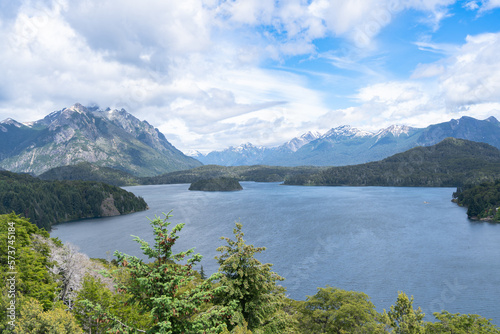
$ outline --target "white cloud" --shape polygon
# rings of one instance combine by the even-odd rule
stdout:
[[[398,122],[413,126],[423,127],[429,124],[446,121],[452,118],[464,116],[470,116],[482,119],[492,116],[500,117],[500,64],[497,60],[497,56],[500,52],[500,33],[488,33],[474,36],[468,36],[465,43],[460,47],[454,48],[454,52],[446,58],[435,63],[423,64],[418,64],[410,80],[402,81],[382,82],[361,88],[355,97],[359,105],[355,107],[331,111],[321,118],[319,122],[324,123],[335,119],[342,122],[373,130],[377,127],[386,126]]]
[[[495,9],[500,7],[500,0],[484,0],[480,8],[480,12],[483,12]]]
[[[449,59],[449,64],[446,69],[445,73],[441,76],[441,82],[447,105],[451,108],[458,107],[464,105],[494,102],[500,102],[500,64],[498,61],[498,55],[500,51],[500,33],[488,33],[475,36],[468,36],[466,42],[454,56]]]
[[[417,79],[435,77],[440,75],[444,73],[445,69],[443,65],[439,64],[418,64],[416,68],[411,76],[412,79]]]
[[[417,119],[424,114],[426,123],[433,117],[429,111],[440,112],[473,103],[469,110],[480,113],[479,103],[487,103],[491,106],[498,102],[498,66],[492,61],[498,52],[498,35],[473,36],[460,48],[421,42],[420,47],[439,51],[440,55],[448,55],[447,61],[419,65],[415,70],[411,81],[382,81],[381,76],[368,67],[360,65],[356,58],[339,57],[332,54],[322,55],[338,68],[357,72],[366,77],[380,79],[381,83],[360,89],[354,98],[360,106],[332,111],[327,108],[324,93],[311,89],[310,75],[262,68],[262,64],[271,59],[283,59],[290,56],[316,53],[315,40],[326,37],[339,37],[366,50],[374,46],[374,39],[402,10],[413,9],[423,12],[437,22],[445,15],[451,0],[357,0],[351,1],[329,0],[291,0],[282,2],[254,0],[221,1],[213,0],[153,1],[139,2],[130,0],[82,1],[45,0],[41,2],[26,2],[19,6],[10,6],[0,17],[0,40],[4,42],[0,51],[0,67],[3,71],[0,86],[0,114],[23,121],[35,120],[51,112],[78,102],[85,104],[96,103],[104,107],[122,107],[160,128],[175,145],[182,149],[212,149],[248,141],[258,144],[276,145],[300,133],[315,129],[326,130],[342,122],[364,124],[384,121],[387,116],[394,120]],[[463,98],[471,92],[488,92],[487,96],[472,100]],[[439,84],[432,86],[423,80],[439,79]],[[478,90],[478,82],[487,88]],[[474,70],[474,63],[479,63],[478,71]],[[495,6],[492,1],[482,6]]]

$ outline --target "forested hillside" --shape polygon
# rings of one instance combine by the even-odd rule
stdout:
[[[38,176],[41,180],[77,180],[103,182],[111,185],[120,186],[130,186],[138,184],[138,178],[124,171],[108,167],[103,167],[87,162],[83,162],[75,165],[56,167]]]
[[[476,186],[468,185],[463,187],[459,187],[453,195],[459,205],[464,206],[468,208],[467,215],[471,218],[477,218],[491,220],[500,222],[500,179],[498,179],[494,182],[487,182]]]
[[[135,195],[120,188],[103,183],[86,181],[44,181],[26,174],[18,174],[1,170],[0,175],[0,214],[15,212],[29,219],[39,227],[49,231],[53,224],[77,219],[107,216],[130,213],[147,209],[147,205],[144,199],[136,197]]]
[[[219,178],[205,179],[194,182],[190,185],[189,190],[196,191],[237,191],[243,189],[239,182],[235,178],[221,177]]]
[[[441,187],[453,187],[493,180],[500,178],[500,150],[487,144],[452,138],[447,138],[438,144],[427,147],[417,147],[402,153],[397,154],[383,160],[359,165],[336,167],[332,167],[318,173],[290,176],[285,180],[285,184],[292,185],[322,185],[337,186],[341,185],[358,186],[418,186]]]
[[[240,181],[271,182],[279,182],[284,180],[287,176],[291,176],[314,173],[326,169],[323,167],[315,167],[311,166],[295,167],[263,166],[264,165],[248,166],[242,166],[230,167],[214,165],[207,165],[188,170],[173,172],[160,175],[155,177],[140,178],[140,184],[162,184],[185,183],[192,183],[200,180],[221,177],[229,177],[234,178]]]
[[[136,257],[115,251],[116,261],[92,260],[69,245],[64,245],[23,218],[12,214],[0,216],[0,266],[1,272],[0,333],[47,333],[68,334],[91,333],[225,333],[255,334],[308,333],[314,334],[329,333],[418,333],[422,334],[479,333],[499,334],[500,330],[487,319],[475,314],[452,314],[443,310],[433,314],[436,322],[426,322],[421,308],[413,306],[413,299],[402,292],[398,294],[394,305],[382,312],[377,311],[369,296],[362,292],[348,291],[329,286],[319,288],[315,295],[306,297],[305,301],[298,301],[287,298],[285,290],[279,283],[285,279],[272,270],[272,264],[263,264],[254,257],[266,248],[245,243],[241,223],[236,223],[232,237],[223,237],[225,244],[217,249],[218,272],[207,278],[196,271],[203,256],[190,249],[176,253],[171,250],[185,224],[170,228],[168,218],[157,218],[150,223],[155,237],[152,245],[137,237],[138,246],[153,262],[147,263]],[[15,249],[16,262],[10,262],[10,249]],[[11,305],[15,305],[14,316],[10,317]]]

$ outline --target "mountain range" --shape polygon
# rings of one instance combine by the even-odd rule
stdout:
[[[185,155],[171,144],[160,131],[145,121],[141,121],[123,109],[119,110],[108,108],[104,110],[94,107],[85,107],[80,104],[76,104],[68,108],[53,112],[41,120],[24,124],[11,119],[0,122],[0,167],[13,172],[20,172],[38,175],[52,168],[86,162],[93,163],[99,166],[110,167],[127,172],[136,176],[151,176],[173,171],[193,168],[202,165],[199,161]]]
[[[290,185],[365,186],[401,186],[450,187],[460,187],[465,185],[497,180],[500,176],[500,150],[488,144],[449,137],[439,143],[431,146],[420,146],[391,156],[382,160],[358,165],[330,167],[317,172],[289,175],[285,180],[285,184]]]
[[[322,135],[317,132],[309,132],[277,147],[268,147],[258,146],[248,143],[235,147],[230,147],[221,151],[214,151],[207,154],[196,153],[192,156],[203,163],[230,166],[262,164],[266,165],[287,166],[313,165],[318,166],[338,166],[358,164],[380,160],[397,153],[402,152],[417,146],[430,146],[436,144],[449,137],[487,143],[500,149],[500,122],[493,116],[483,120],[465,116],[458,119],[453,119],[447,122],[431,125],[425,128],[415,128],[403,125],[393,125],[374,133],[358,129],[345,125],[334,128]]]

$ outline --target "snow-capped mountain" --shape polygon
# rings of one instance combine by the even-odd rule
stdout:
[[[414,128],[404,125],[392,125],[384,129],[382,129],[375,133],[375,135],[379,138],[389,135],[393,135],[394,137],[398,137],[402,135],[408,135],[413,131],[418,129]]]
[[[344,125],[337,127],[330,130],[323,135],[322,134],[321,138],[326,139],[330,139],[334,140],[338,139],[340,140],[344,140],[348,138],[359,137],[366,137],[373,136],[373,133],[355,128],[354,128],[349,125]]]
[[[479,120],[469,117],[463,117],[459,119],[428,126],[427,128],[415,128],[404,125],[392,125],[374,133],[344,125],[333,128],[322,135],[317,132],[308,132],[277,147],[268,148],[255,146],[249,143],[217,152],[211,152],[204,156],[195,157],[204,163],[232,166],[237,165],[252,165],[257,164],[291,166],[308,165],[329,166],[357,164],[372,161],[380,160],[394,154],[402,152],[416,146],[428,146],[436,144],[447,137],[451,137],[487,143],[500,149],[500,123],[494,116],[484,120]]]
[[[288,150],[292,152],[295,152],[303,146],[314,140],[315,140],[321,137],[320,133],[316,131],[310,131],[298,137],[296,137],[291,140],[280,146],[280,148],[284,150]]]

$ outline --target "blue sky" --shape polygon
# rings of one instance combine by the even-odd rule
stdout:
[[[470,1],[434,0],[295,0],[281,1],[259,0],[187,0],[179,1],[85,0],[81,1],[42,0],[0,2],[0,74],[0,119],[11,118],[24,122],[40,119],[47,114],[78,102],[85,105],[96,104],[102,107],[123,108],[160,129],[174,145],[184,151],[197,150],[204,152],[246,142],[267,146],[278,145],[307,131],[325,132],[331,128],[346,124],[372,131],[394,124],[422,127],[466,115],[482,119],[492,116],[500,117],[500,0]]]

